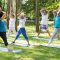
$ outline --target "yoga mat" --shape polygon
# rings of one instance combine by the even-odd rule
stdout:
[[[54,48],[60,48],[60,45],[51,45],[45,44],[41,44],[41,46],[49,47]]]
[[[7,48],[0,47],[0,53],[1,51],[4,52],[9,52]],[[22,50],[12,50],[11,52],[17,53],[22,52]]]

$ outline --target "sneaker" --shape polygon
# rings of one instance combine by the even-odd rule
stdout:
[[[31,45],[29,44],[26,46],[29,47]]]
[[[15,42],[14,41],[10,44],[14,44]]]

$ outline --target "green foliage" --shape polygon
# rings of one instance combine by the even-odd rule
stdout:
[[[0,5],[2,5],[2,0],[0,0]]]
[[[36,0],[28,0],[23,4],[23,3],[21,3],[22,0],[20,0],[18,1],[18,5],[17,6],[18,6],[18,11],[20,11],[23,10],[29,18],[30,17],[31,19],[34,19],[35,18],[35,10],[36,10]],[[51,11],[54,10],[56,7],[60,5],[60,1],[59,0],[38,0],[38,12],[40,9],[42,9],[42,8],[46,8],[48,11]],[[7,3],[4,3],[4,0],[0,0],[0,3],[3,6],[3,9],[4,11],[7,11]],[[50,13],[50,17],[52,18],[50,20],[52,20],[53,19],[53,15]],[[39,13],[39,14],[41,14]],[[40,16],[40,15],[39,16]]]
[[[59,7],[60,2],[59,1],[51,0],[39,0],[38,5],[38,11],[43,8],[45,8],[49,11],[51,11],[57,7],[58,5]],[[22,8],[24,12],[25,11],[28,16],[32,18],[34,18],[35,14],[34,16],[35,12],[36,4],[35,5],[35,0],[29,0],[24,4],[22,4]],[[51,19],[53,19],[52,15],[50,14],[51,15]]]

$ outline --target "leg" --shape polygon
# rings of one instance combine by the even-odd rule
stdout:
[[[21,32],[22,32],[22,34],[26,40],[28,44],[28,47],[30,45],[28,39],[25,28],[23,28]]]
[[[47,34],[48,32],[49,37],[51,37],[50,31],[47,29]]]
[[[39,28],[38,36],[38,38],[41,32],[41,25]]]
[[[8,46],[7,37],[6,36],[6,32],[2,32],[0,35],[4,42],[5,46],[8,50],[9,52],[13,52],[12,51]]]
[[[39,31],[38,33],[37,31],[38,35],[37,34],[38,38],[41,32],[41,27],[39,27]]]
[[[58,30],[57,37],[59,41],[60,39],[60,27]]]
[[[60,39],[59,33],[57,36],[58,40]]]
[[[2,34],[1,32],[1,38],[3,39],[5,46],[9,46],[8,45],[6,34],[4,31]]]
[[[12,30],[15,35],[16,38],[16,32],[14,27]]]
[[[9,37],[11,32],[11,29],[10,26],[8,32],[7,37]]]
[[[41,32],[41,29],[38,33],[38,38]]]
[[[8,46],[7,38],[6,33],[7,32],[2,32],[1,31],[0,36],[2,39],[4,43],[6,48],[7,48],[9,52],[13,52],[12,51]]]
[[[56,36],[58,31],[59,30],[55,29],[54,33],[48,42],[48,45],[51,43]]]
[[[21,29],[20,29],[17,34],[14,41],[11,43],[15,43],[15,42],[18,38],[21,33]]]

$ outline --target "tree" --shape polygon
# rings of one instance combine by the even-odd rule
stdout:
[[[36,15],[35,13],[36,17],[36,32],[39,32],[39,16],[38,12],[39,14],[38,5],[38,1],[40,0],[35,0],[36,6]]]
[[[10,0],[7,0],[7,28],[9,28],[9,20],[10,8]]]
[[[16,0],[16,23],[15,26],[17,32],[17,27],[18,23],[17,25],[18,21],[17,20],[18,20],[17,18],[17,14],[20,13],[21,9],[21,6],[22,0]]]

